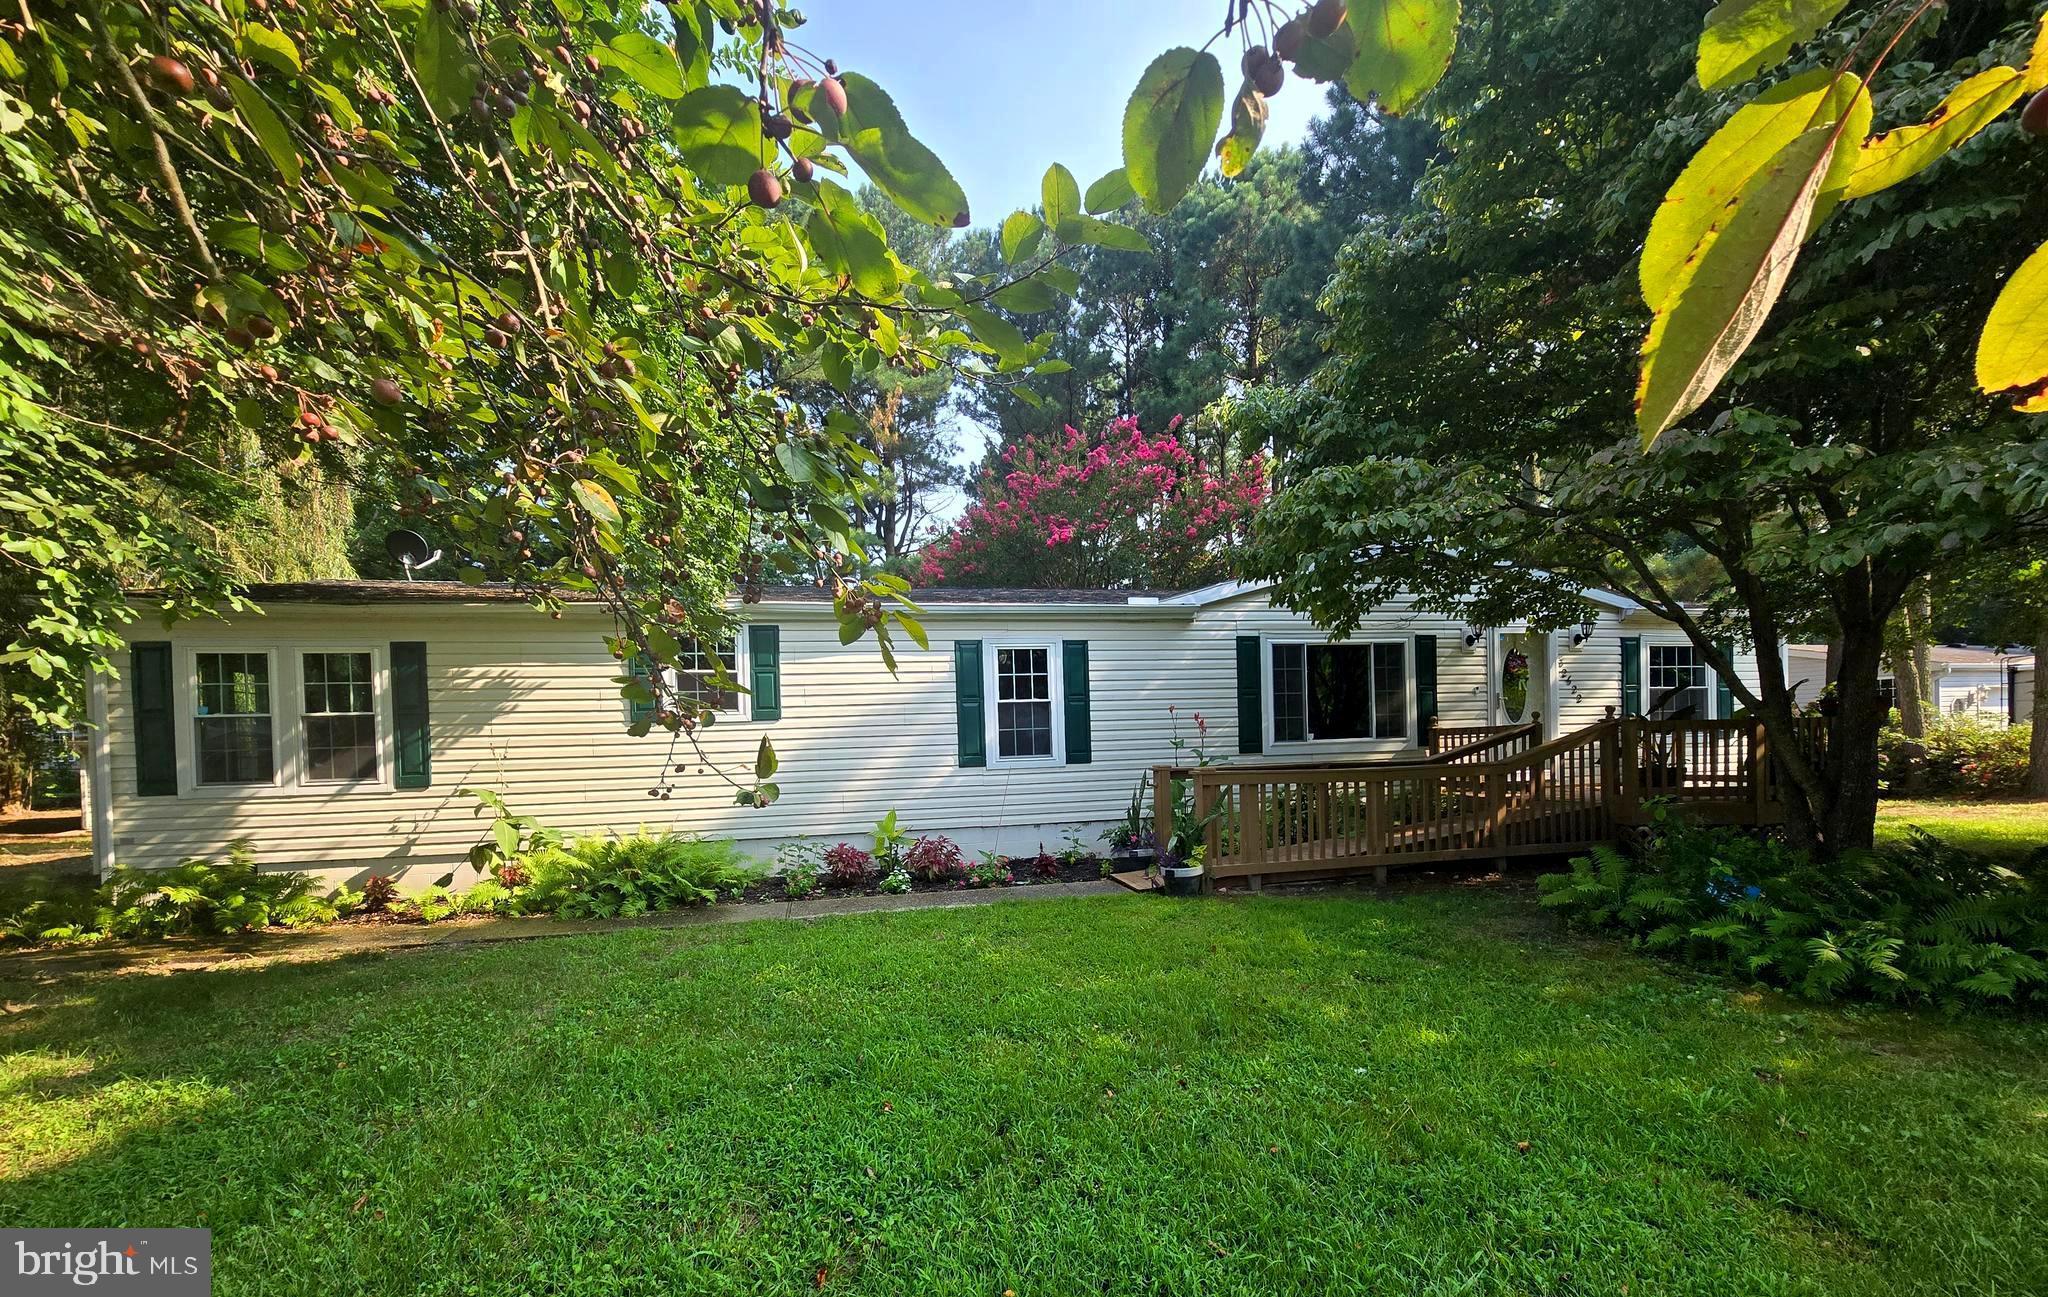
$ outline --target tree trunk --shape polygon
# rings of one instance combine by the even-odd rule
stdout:
[[[1829,856],[1872,847],[1879,791],[1878,768],[1879,735],[1887,717],[1878,697],[1877,682],[1884,650],[1881,622],[1844,630],[1839,708],[1830,726],[1825,789],[1815,826],[1818,831],[1817,855]]]

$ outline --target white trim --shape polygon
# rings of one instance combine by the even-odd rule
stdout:
[[[732,677],[739,690],[735,693],[736,707],[729,710],[713,710],[711,725],[728,725],[753,722],[750,662],[750,636],[747,632],[750,624],[739,627],[734,636]],[[634,704],[622,697],[619,700],[624,720],[632,724]],[[673,689],[677,673],[674,667],[663,667],[662,672]],[[630,661],[625,674],[631,674]]]
[[[1696,655],[1697,665],[1705,671],[1706,714],[1702,719],[1723,719],[1717,715],[1720,692],[1720,676],[1698,645],[1688,639],[1681,641],[1653,641],[1643,637],[1639,644],[1641,659],[1642,703],[1646,716],[1658,692],[1650,682],[1650,654],[1654,648],[1682,648]]]
[[[985,638],[983,642],[984,753],[987,768],[1063,767],[1068,764],[1064,723],[1064,664],[1061,640]],[[997,676],[997,657],[1004,650],[1044,651],[1046,658],[1052,738],[1050,755],[1041,757],[1004,757],[1000,755],[999,712],[1000,704]]]
[[[89,787],[92,851],[96,876],[103,881],[110,874],[114,861],[112,830],[112,807],[115,791],[111,774],[111,739],[108,724],[108,706],[105,676],[95,671],[89,678],[87,695]]]
[[[383,796],[395,793],[395,735],[386,715],[391,694],[387,647],[376,642],[317,640],[274,641],[260,646],[244,641],[179,645],[175,650],[173,691],[179,729],[178,798],[202,801],[284,796]],[[196,658],[201,654],[261,654],[269,661],[272,780],[255,783],[203,784],[198,781],[197,673]],[[378,769],[372,780],[314,781],[306,777],[303,655],[307,653],[368,653],[371,659],[372,711],[376,737]],[[289,669],[280,668],[279,655],[290,655]]]
[[[1416,678],[1413,637],[1333,640],[1326,635],[1289,632],[1261,635],[1260,662],[1264,751],[1302,751],[1332,748],[1341,745],[1386,744],[1398,741],[1403,748],[1419,748],[1416,717]],[[1275,728],[1277,717],[1273,693],[1274,677],[1273,650],[1276,645],[1371,647],[1385,644],[1402,647],[1404,702],[1403,734],[1398,736],[1363,736],[1277,740]],[[1304,690],[1308,685],[1304,674]]]
[[[394,771],[395,737],[384,720],[388,695],[385,688],[385,671],[374,646],[339,648],[300,646],[291,650],[296,688],[289,727],[297,739],[295,782],[306,788],[336,791],[356,791],[375,788],[388,782]],[[310,713],[306,707],[308,697],[305,664],[306,655],[315,653],[324,655],[365,654],[369,655],[371,695],[369,714],[372,720],[375,769],[368,779],[313,779],[310,775],[310,757],[305,722]],[[319,713],[316,715],[357,715],[361,713]]]

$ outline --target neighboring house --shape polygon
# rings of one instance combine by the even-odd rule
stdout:
[[[936,589],[918,592],[931,650],[904,645],[893,677],[870,640],[842,646],[830,602],[820,591],[774,590],[742,611],[749,624],[718,653],[748,691],[715,698],[721,716],[701,736],[705,756],[661,731],[632,737],[617,663],[600,640],[613,624],[599,605],[571,605],[560,620],[539,616],[511,589],[404,581],[316,583],[249,589],[264,614],[135,627],[120,681],[94,680],[88,778],[97,863],[154,867],[218,853],[247,837],[260,863],[354,878],[375,870],[421,886],[460,861],[488,827],[462,788],[495,789],[517,810],[563,830],[679,830],[738,839],[755,856],[795,838],[860,840],[892,808],[909,830],[950,835],[967,848],[1015,852],[1058,843],[1069,828],[1093,837],[1122,816],[1146,768],[1180,760],[1169,740],[1196,741],[1199,714],[1211,756],[1241,763],[1415,756],[1424,726],[1500,723],[1538,714],[1551,735],[1656,704],[1726,717],[1733,699],[1677,628],[1611,592],[1587,591],[1587,623],[1555,632],[1472,627],[1398,603],[1378,609],[1349,641],[1333,645],[1303,617],[1271,606],[1263,587],[1231,583],[1183,593]],[[734,788],[705,766],[747,772],[763,734],[780,754],[780,800],[765,810],[734,805]],[[1511,652],[1528,661],[1526,691],[1501,688]],[[1754,684],[1754,659],[1743,654],[1737,669]]]
[[[1969,715],[1993,725],[2026,719],[2031,709],[2033,655],[1977,646],[1937,645],[1929,647],[1934,711],[1947,718]],[[1787,651],[1788,679],[1796,684],[1795,700],[1803,705],[1816,700],[1827,682],[1825,644],[1790,645]],[[1883,669],[1877,683],[1881,699],[1889,709],[1897,706],[1896,680],[1891,670]]]

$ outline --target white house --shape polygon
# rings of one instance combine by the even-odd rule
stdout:
[[[793,838],[858,839],[891,808],[905,827],[1008,853],[1058,843],[1069,828],[1093,837],[1123,815],[1146,767],[1178,759],[1169,741],[1205,739],[1211,756],[1246,763],[1414,755],[1425,726],[1501,723],[1537,714],[1552,735],[1647,706],[1724,717],[1732,699],[1680,630],[1616,594],[1588,590],[1584,625],[1557,631],[1472,627],[1398,603],[1378,609],[1351,640],[1333,644],[1303,617],[1272,607],[1262,587],[1228,584],[1182,593],[1016,590],[921,590],[930,651],[906,646],[892,677],[871,641],[842,647],[829,600],[814,590],[776,590],[744,611],[748,625],[719,651],[746,691],[723,695],[699,751],[661,731],[632,737],[602,607],[573,604],[559,620],[538,615],[511,589],[400,580],[253,587],[262,615],[134,626],[120,680],[94,680],[86,778],[97,865],[165,866],[248,838],[260,863],[352,879],[376,871],[422,886],[464,858],[485,828],[464,788],[491,788],[521,812],[566,831],[672,829],[733,838],[758,856]],[[764,810],[741,807],[720,771],[747,772],[763,734],[780,754],[780,800]],[[1528,661],[1526,695],[1501,687],[1511,653]],[[1742,655],[1737,667],[1753,685],[1754,659]]]
[[[1945,717],[1972,716],[1988,724],[2003,725],[2030,716],[2034,658],[2029,653],[2009,653],[1991,646],[1937,645],[1929,647],[1933,709]],[[1795,700],[1803,705],[1816,700],[1826,684],[1826,644],[1801,644],[1788,647],[1788,679],[1796,685]],[[1885,668],[1879,675],[1878,692],[1889,708],[1898,705],[1894,673]]]

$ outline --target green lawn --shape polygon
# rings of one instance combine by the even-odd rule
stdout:
[[[20,1226],[208,1224],[214,1231],[219,1293],[804,1293],[1116,1293],[2043,1293],[2048,1281],[2048,1023],[1985,1016],[1951,1024],[1885,1010],[1823,1010],[1689,976],[1607,945],[1566,937],[1523,896],[1448,893],[1180,903],[1135,896],[580,937],[247,971],[0,985],[0,1221]]]
[[[1964,849],[2017,858],[2025,856],[2037,848],[2048,844],[2048,801],[1976,801],[1944,800],[1889,800],[1879,803],[1877,841],[1883,843],[1903,840],[1908,825],[1921,827]]]

